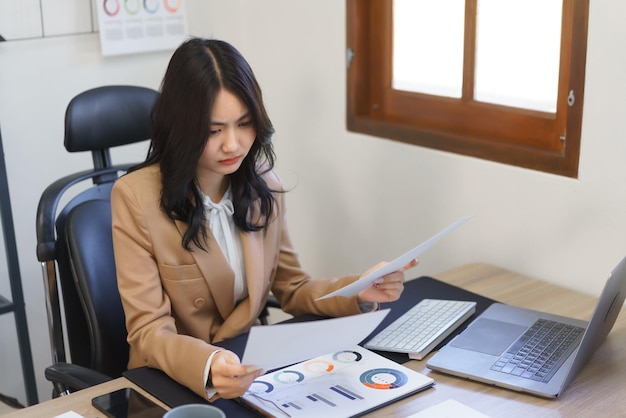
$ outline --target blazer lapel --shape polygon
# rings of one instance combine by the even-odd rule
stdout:
[[[248,292],[249,314],[251,319],[259,310],[261,302],[263,298],[264,282],[264,248],[262,236],[263,232],[250,232],[246,233],[241,233],[242,250],[244,261],[245,275],[247,283]]]
[[[234,274],[227,261],[210,231],[206,231],[208,232],[206,247],[206,251],[196,246],[192,242],[192,255],[204,277],[208,285],[215,304],[221,316],[225,319],[230,315],[234,308]],[[176,220],[175,223],[182,237],[188,226],[183,222]]]

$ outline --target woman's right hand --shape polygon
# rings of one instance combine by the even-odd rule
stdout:
[[[210,372],[210,380],[213,387],[217,390],[220,397],[227,399],[237,398],[242,396],[250,386],[255,379],[262,374],[262,370],[252,366],[246,366],[242,365],[238,356],[234,353],[227,350],[216,353],[211,363]]]

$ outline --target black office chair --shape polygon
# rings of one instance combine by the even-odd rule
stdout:
[[[110,158],[110,148],[146,140],[151,137],[150,112],[158,93],[150,89],[132,86],[107,86],[86,91],[73,98],[66,111],[65,146],[69,152],[92,151],[94,168],[61,178],[46,188],[40,199],[37,214],[37,256],[43,268],[53,364],[45,369],[45,376],[54,385],[53,396],[76,391],[120,376],[127,366],[129,349],[126,339],[125,319],[117,287],[111,232],[110,192],[115,180],[133,164],[112,165]],[[72,188],[90,181],[94,184],[72,197],[61,209],[59,205]],[[281,308],[273,297],[260,315],[260,322],[266,324],[270,307]],[[67,336],[67,345],[70,356],[66,356],[64,330]],[[64,312],[65,327],[62,323],[61,304]]]
[[[105,86],[86,91],[73,98],[66,109],[64,146],[70,152],[91,151],[94,168],[65,176],[47,187],[40,198],[36,223],[38,260],[42,263],[53,363],[44,373],[54,386],[53,396],[91,386],[119,376],[126,368],[128,350],[123,312],[117,288],[111,237],[110,193],[113,182],[133,164],[112,165],[110,148],[148,140],[151,136],[150,112],[158,93],[152,89],[135,86]],[[67,354],[64,334],[64,329],[67,336]],[[68,200],[61,208],[59,202]]]

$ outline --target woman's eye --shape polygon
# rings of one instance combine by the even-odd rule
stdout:
[[[214,130],[210,130],[209,132],[209,136],[213,136],[220,132],[220,130],[218,129]]]
[[[252,121],[248,120],[249,121],[244,121],[240,123],[240,126],[243,127],[248,127],[252,125]]]

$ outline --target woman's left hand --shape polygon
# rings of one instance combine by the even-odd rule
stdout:
[[[375,280],[373,285],[358,293],[357,300],[360,302],[370,302],[383,303],[396,301],[400,296],[404,288],[403,284],[405,279],[404,272],[405,271],[417,265],[418,261],[414,259],[403,267],[397,271],[390,273]],[[368,273],[385,265],[387,263],[383,262],[373,267],[363,274],[363,276],[368,274]]]

